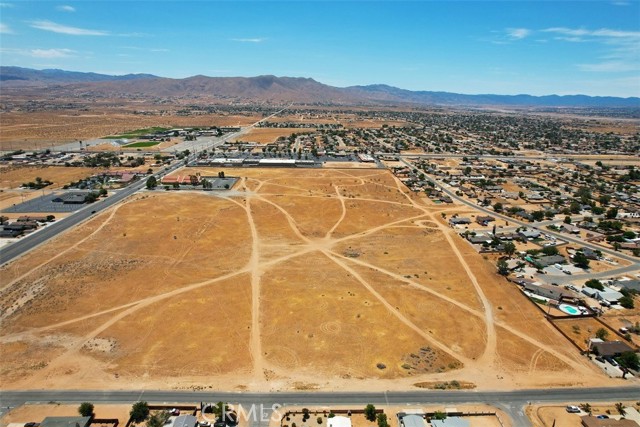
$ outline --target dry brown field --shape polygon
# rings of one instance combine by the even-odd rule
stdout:
[[[54,189],[59,189],[73,181],[77,181],[103,171],[103,169],[94,168],[57,166],[53,167],[47,166],[32,166],[28,167],[15,166],[11,167],[0,167],[0,189],[15,189],[19,187],[24,183],[34,181],[37,176],[44,180],[48,180],[54,183],[44,188],[47,190]]]
[[[420,382],[451,380],[472,383],[481,389],[615,384],[579,355],[516,288],[495,273],[495,263],[479,255],[449,227],[439,213],[444,208],[410,192],[387,170],[309,169],[242,169],[225,169],[226,175],[241,178],[230,192],[142,192],[0,269],[0,374],[5,388],[115,388],[128,387],[189,388],[212,387],[228,390],[343,389],[407,389]],[[190,170],[214,176],[219,169]]]
[[[88,113],[81,111],[21,112],[1,113],[2,129],[0,136],[0,150],[37,149],[51,148],[56,145],[81,140],[99,138],[109,135],[116,135],[142,128],[154,126],[164,127],[211,126],[244,126],[255,123],[263,117],[256,116],[207,114],[194,116],[167,115],[163,116],[149,116],[134,114],[130,108],[124,107],[120,109],[96,108],[96,112]]]

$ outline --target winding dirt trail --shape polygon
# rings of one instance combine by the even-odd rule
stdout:
[[[335,193],[328,196],[339,201],[341,206],[340,216],[322,238],[315,239],[305,236],[292,214],[274,200],[273,193],[260,191],[266,184],[300,192],[303,194],[289,194],[290,197],[326,199],[328,194],[277,183],[277,179],[258,180],[251,179],[258,184],[253,190],[249,190],[247,177],[240,179],[238,196],[213,195],[233,203],[244,210],[251,237],[251,251],[247,264],[236,271],[203,281],[189,284],[177,289],[97,312],[25,332],[0,337],[0,342],[29,337],[35,338],[40,333],[107,314],[113,313],[112,317],[81,337],[48,365],[33,376],[35,383],[62,365],[68,356],[79,351],[90,340],[97,337],[119,321],[140,310],[167,299],[244,274],[249,274],[251,286],[251,329],[249,346],[252,362],[253,377],[257,383],[265,383],[265,369],[272,368],[263,356],[261,314],[261,278],[269,269],[291,259],[315,252],[320,252],[338,267],[352,276],[397,319],[436,348],[464,364],[464,368],[458,372],[472,372],[479,370],[499,370],[501,363],[498,353],[497,326],[539,348],[531,356],[527,372],[534,375],[539,360],[546,353],[571,366],[580,374],[589,374],[593,371],[587,366],[503,322],[496,319],[490,302],[474,273],[456,244],[451,230],[436,217],[437,211],[427,207],[412,198],[400,181],[394,177],[395,187],[363,179],[381,177],[381,173],[355,176],[343,171],[337,171],[345,178],[339,178],[331,184]],[[346,241],[362,238],[395,227],[407,227],[437,230],[443,235],[481,303],[482,309],[478,310],[437,292],[406,277],[379,266],[335,252],[332,248]],[[360,275],[354,266],[370,269],[438,298],[483,321],[485,328],[484,344],[481,355],[475,359],[463,356],[457,351],[420,328],[398,310],[377,291],[373,285]],[[346,200],[358,200],[405,206],[418,210],[418,214],[391,221],[339,238],[332,238],[333,234],[344,221],[348,213]],[[302,245],[289,245],[287,254],[271,260],[263,260],[262,250],[269,247],[260,234],[253,214],[256,202],[265,203],[277,209]],[[405,198],[406,202],[352,196],[347,199],[341,190],[365,185],[367,182],[395,190]],[[63,251],[7,284],[3,289],[8,288],[54,260],[75,249],[80,249],[82,244],[100,233],[114,217],[120,208],[135,198],[114,207],[107,218],[91,233]],[[192,249],[191,245],[178,255],[181,260]],[[206,234],[210,224],[205,223],[201,232]]]

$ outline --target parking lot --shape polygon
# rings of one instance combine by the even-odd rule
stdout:
[[[60,202],[54,202],[53,200],[63,195],[80,195],[84,196],[90,192],[86,191],[71,191],[69,192],[58,192],[44,195],[12,206],[3,210],[4,213],[35,213],[39,212],[44,213],[52,213],[59,212],[61,213],[77,211],[86,205],[85,203],[75,204],[67,204]]]

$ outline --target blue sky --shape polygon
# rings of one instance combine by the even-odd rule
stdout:
[[[576,1],[359,1],[353,2],[189,1],[45,1],[41,2],[0,0],[0,63],[40,69],[53,68],[114,74],[149,73],[167,77],[179,78],[200,74],[211,76],[253,76],[267,74],[282,76],[311,77],[323,83],[339,86],[382,83],[413,90],[445,91],[462,93],[533,94],[576,94],[622,96],[640,96],[640,0]]]

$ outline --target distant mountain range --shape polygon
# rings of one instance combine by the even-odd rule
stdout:
[[[106,96],[120,97],[124,94],[140,97],[198,97],[207,96],[212,98],[262,102],[288,102],[312,104],[369,105],[409,104],[418,105],[473,106],[571,107],[640,108],[640,98],[596,97],[583,95],[549,96],[515,95],[497,95],[493,94],[471,95],[446,92],[420,91],[411,91],[382,84],[341,88],[322,84],[310,78],[302,78],[267,76],[249,77],[209,77],[200,75],[182,79],[171,79],[148,74],[129,74],[120,76],[59,70],[55,69],[39,70],[9,66],[0,66],[0,84],[4,87],[55,86],[60,93],[81,90],[85,93]]]

